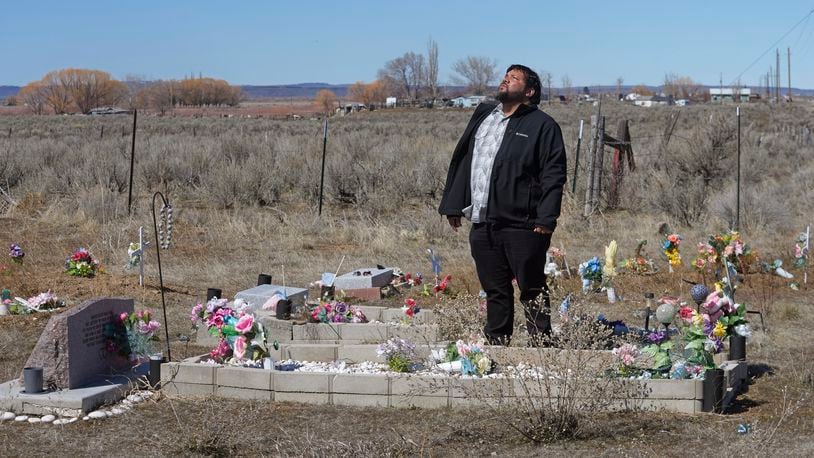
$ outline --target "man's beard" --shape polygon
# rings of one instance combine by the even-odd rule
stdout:
[[[525,103],[527,100],[527,98],[523,92],[511,92],[513,91],[498,91],[495,97],[496,100],[504,104],[509,103]]]

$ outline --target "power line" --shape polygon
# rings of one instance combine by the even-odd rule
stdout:
[[[767,49],[739,74],[734,78],[730,84],[731,85],[737,81],[750,69],[758,62],[769,52],[774,48],[795,29],[806,20],[814,13],[814,8],[802,18],[771,45]]]

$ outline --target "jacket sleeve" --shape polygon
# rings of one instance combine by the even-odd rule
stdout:
[[[541,133],[538,153],[540,162],[538,179],[541,189],[541,197],[537,205],[537,216],[534,222],[535,225],[555,230],[561,210],[561,204],[563,193],[563,188],[566,182],[567,170],[566,154],[560,126],[552,120],[543,124]]]

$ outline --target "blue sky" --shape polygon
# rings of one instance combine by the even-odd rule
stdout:
[[[628,84],[661,84],[666,73],[685,75],[705,84],[718,84],[720,73],[727,85],[814,7],[814,0],[795,0],[773,3],[750,1],[706,1],[660,2],[639,0],[619,2],[587,0],[576,2],[517,1],[502,2],[422,0],[401,2],[369,1],[160,1],[121,2],[111,1],[8,1],[0,7],[0,84],[21,85],[40,78],[47,71],[68,67],[90,68],[108,71],[118,78],[131,74],[150,78],[181,78],[192,73],[222,78],[234,84],[283,84],[305,82],[344,83],[373,80],[383,63],[408,51],[424,52],[429,36],[439,44],[440,82],[449,82],[453,62],[468,55],[495,57],[501,68],[516,62],[553,73],[555,87],[566,74],[575,85],[614,84],[619,76]],[[781,83],[786,86],[786,47],[792,47],[792,82],[795,87],[814,88],[814,14],[777,45],[781,48]],[[743,84],[756,85],[776,60],[773,49],[741,77]]]

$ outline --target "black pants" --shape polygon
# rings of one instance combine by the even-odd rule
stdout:
[[[544,271],[547,251],[551,240],[550,234],[539,234],[530,229],[506,227],[488,223],[475,223],[470,233],[470,245],[480,282],[487,296],[487,321],[484,331],[487,338],[492,344],[508,344],[513,332],[514,310],[514,291],[511,279],[516,278],[520,293],[520,301],[524,308],[527,328],[532,339],[551,332],[550,315],[550,300]]]

